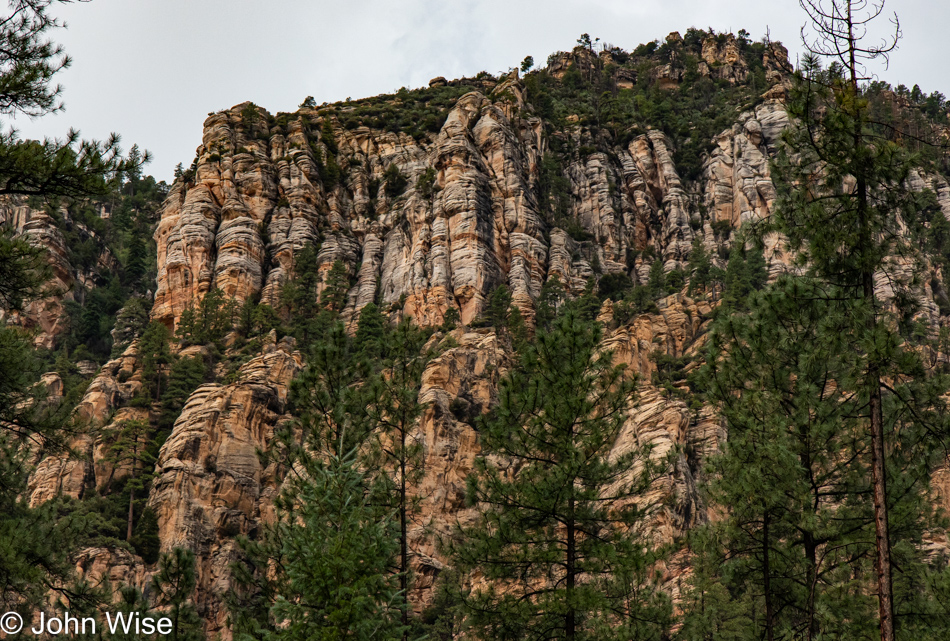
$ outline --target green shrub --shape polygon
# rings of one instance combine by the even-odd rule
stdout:
[[[385,184],[385,193],[391,199],[396,198],[404,192],[408,184],[408,180],[401,172],[399,168],[395,163],[391,163],[384,172],[383,177]]]
[[[434,168],[429,167],[420,175],[416,183],[416,190],[425,198],[431,198],[438,189],[438,186],[436,182],[436,172]]]

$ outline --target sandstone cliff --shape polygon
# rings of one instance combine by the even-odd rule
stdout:
[[[454,88],[458,93],[437,130],[411,135],[353,121],[354,104],[314,106],[274,117],[249,102],[208,116],[193,165],[173,184],[154,235],[158,248],[158,280],[151,317],[174,329],[184,312],[214,287],[239,302],[256,297],[277,307],[282,285],[294,276],[295,255],[308,245],[318,245],[321,272],[342,260],[350,280],[343,317],[352,322],[368,302],[429,327],[438,327],[448,309],[458,309],[463,327],[450,332],[454,344],[426,367],[420,399],[428,405],[415,434],[425,449],[425,475],[418,488],[422,508],[411,528],[412,550],[419,577],[413,597],[417,608],[432,598],[431,587],[445,563],[435,542],[455,520],[471,517],[463,501],[464,480],[480,450],[472,419],[495,403],[496,384],[512,357],[491,329],[476,329],[494,289],[504,284],[530,324],[543,284],[556,276],[575,295],[604,274],[626,274],[635,283],[646,283],[654,260],[660,259],[666,272],[683,269],[697,237],[719,266],[741,224],[770,216],[776,196],[769,165],[788,121],[783,106],[787,53],[773,44],[758,62],[769,83],[738,109],[703,157],[687,159],[701,167],[698,177],[687,178],[675,159],[678,149],[670,134],[643,124],[614,133],[580,113],[553,130],[526,81],[513,74],[494,80],[433,81],[432,91]],[[287,413],[288,384],[301,367],[304,347],[271,337],[233,379],[200,386],[187,401],[159,455],[148,505],[156,512],[162,549],[184,544],[199,556],[199,607],[211,633],[228,634],[222,596],[231,580],[228,565],[238,554],[234,536],[253,533],[268,516],[282,480],[256,457]],[[683,292],[659,300],[655,311],[616,320],[608,302],[601,313],[608,327],[603,345],[642,376],[638,408],[629,416],[616,450],[651,442],[656,456],[681,451],[670,473],[650,490],[663,506],[652,527],[657,542],[671,542],[709,515],[696,490],[703,461],[724,436],[720,422],[708,408],[692,406],[684,394],[652,383],[657,352],[679,359],[700,353],[713,303]],[[126,406],[141,384],[140,355],[136,344],[101,369],[77,410],[96,427],[76,445],[87,458],[43,460],[30,482],[30,498],[35,504],[61,494],[79,497],[111,473],[100,452],[97,430],[147,412]],[[703,42],[698,74],[742,87],[752,72],[732,36]],[[142,586],[154,568],[126,552],[90,548],[78,563],[87,576],[112,576]],[[553,77],[600,72],[623,57],[607,50],[600,57],[580,48],[552,57],[546,72]],[[545,164],[555,144],[564,150],[558,172],[565,184],[564,213],[552,215],[552,193]],[[943,214],[950,219],[950,188],[942,176],[916,174],[917,188],[933,190]],[[673,60],[655,67],[655,82],[667,90],[683,82],[687,72]],[[770,237],[765,252],[773,276],[788,267],[780,237]],[[935,291],[943,291],[942,274],[934,273],[924,312],[939,318]],[[666,568],[666,581],[675,594],[684,569],[680,558]],[[639,82],[632,70],[620,67],[612,80],[622,90]],[[396,94],[383,107],[407,110],[414,99]],[[55,333],[55,312],[35,314],[46,332]]]

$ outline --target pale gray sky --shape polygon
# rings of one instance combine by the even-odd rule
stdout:
[[[308,94],[320,102],[363,97],[426,85],[432,76],[458,77],[484,70],[494,73],[516,66],[530,53],[540,65],[551,52],[571,48],[582,31],[625,49],[693,26],[735,32],[744,27],[757,40],[766,30],[789,47],[793,60],[800,47],[799,29],[806,17],[794,0],[140,0],[94,0],[88,3],[53,6],[54,13],[68,22],[68,29],[51,33],[75,60],[58,78],[64,89],[66,112],[31,121],[22,117],[13,122],[23,137],[62,136],[70,126],[80,129],[84,137],[104,138],[113,130],[121,135],[125,149],[135,143],[154,152],[154,161],[145,171],[170,181],[175,163],[189,164],[201,139],[201,125],[207,114],[250,99],[271,111],[293,111]],[[889,0],[887,9],[900,15],[904,36],[888,71],[879,70],[881,79],[950,95],[950,4],[945,0]]]

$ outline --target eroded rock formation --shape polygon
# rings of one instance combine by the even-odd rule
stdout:
[[[647,128],[573,156],[560,169],[568,184],[570,231],[548,217],[541,187],[541,165],[551,137],[516,73],[468,92],[456,100],[437,134],[419,136],[341,125],[340,112],[311,106],[274,118],[249,102],[209,116],[194,165],[173,184],[157,226],[158,282],[151,318],[174,328],[183,312],[214,287],[240,302],[256,296],[277,307],[283,284],[294,275],[295,257],[307,245],[319,245],[318,260],[323,274],[339,259],[351,279],[343,315],[352,327],[362,308],[372,301],[395,316],[406,313],[423,326],[438,327],[448,309],[458,309],[463,327],[432,339],[452,342],[424,371],[420,399],[428,405],[414,435],[425,447],[425,474],[416,489],[422,505],[411,526],[412,551],[418,577],[413,598],[417,609],[431,599],[433,582],[446,563],[437,545],[438,535],[474,515],[464,504],[464,483],[480,450],[474,419],[495,404],[497,384],[513,357],[492,329],[475,329],[494,289],[505,284],[530,325],[542,286],[556,276],[572,294],[581,294],[590,278],[619,272],[644,285],[657,258],[667,272],[685,268],[693,241],[698,237],[718,265],[740,224],[770,217],[776,196],[769,165],[788,120],[782,104],[788,54],[778,45],[769,47],[763,64],[772,89],[717,137],[698,180],[685,181],[676,167],[673,142],[662,132]],[[257,458],[287,414],[288,385],[303,365],[303,347],[269,337],[258,355],[242,366],[233,382],[202,385],[190,396],[160,453],[148,503],[157,515],[162,549],[189,546],[199,558],[199,606],[211,634],[227,635],[222,598],[230,583],[229,563],[237,557],[236,534],[254,534],[269,517],[282,480]],[[656,311],[619,322],[608,303],[600,314],[607,328],[603,347],[641,376],[639,397],[614,448],[618,451],[649,442],[658,458],[674,451],[674,464],[647,497],[663,506],[652,525],[656,541],[668,544],[708,516],[696,489],[703,461],[724,438],[721,422],[709,408],[691,406],[680,394],[653,383],[656,352],[677,358],[699,353],[709,321],[710,303],[681,293],[659,300]],[[76,412],[95,427],[75,444],[86,459],[49,458],[41,463],[29,484],[33,504],[61,495],[77,497],[115,473],[104,461],[96,431],[143,413],[125,405],[142,384],[136,343],[101,369]],[[129,554],[95,548],[84,552],[79,565],[88,575],[121,577],[140,586],[154,569]],[[703,43],[700,73],[742,84],[749,72],[732,37]],[[551,59],[547,72],[559,78],[573,68],[584,74],[597,66],[593,52],[579,48]],[[912,179],[935,192],[943,213],[950,218],[950,189],[941,177],[919,174]],[[780,238],[769,237],[765,251],[773,276],[789,267]],[[556,135],[581,148],[591,133],[576,117]],[[685,560],[677,557],[664,570],[674,595],[686,569]],[[943,291],[942,276],[936,273],[927,293]],[[406,181],[400,190],[389,184],[397,174]],[[446,87],[445,78],[435,78],[429,86]],[[621,80],[631,85],[637,80],[629,71]],[[671,66],[667,80],[679,82]]]

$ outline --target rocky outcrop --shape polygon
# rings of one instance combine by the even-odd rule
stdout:
[[[0,224],[13,229],[15,234],[33,245],[46,249],[52,276],[47,286],[48,296],[28,302],[22,311],[12,313],[9,321],[30,330],[36,330],[34,341],[35,346],[48,349],[52,348],[56,337],[66,331],[65,302],[74,299],[74,287],[76,283],[73,269],[69,262],[66,244],[62,234],[48,214],[41,210],[36,210],[17,200],[13,199],[0,203]]]
[[[748,76],[748,65],[741,55],[738,43],[733,34],[726,34],[722,37],[710,36],[704,40],[701,55],[702,59],[699,70],[701,74],[723,79],[734,84],[744,82]]]
[[[138,367],[137,343],[133,343],[120,357],[105,364],[87,388],[83,398],[74,410],[71,428],[78,431],[69,446],[78,456],[68,453],[48,457],[42,460],[29,478],[27,490],[30,504],[34,506],[59,496],[81,498],[87,491],[99,489],[112,475],[113,470],[104,460],[104,446],[102,436],[128,420],[148,420],[148,410],[124,406],[141,387],[141,376]],[[57,388],[57,382],[47,377],[48,387]],[[58,388],[62,388],[62,382],[58,380]]]
[[[424,369],[420,399],[427,407],[411,437],[424,446],[424,474],[413,490],[420,502],[409,529],[416,581],[412,598],[418,610],[431,600],[435,580],[446,564],[437,541],[456,524],[476,516],[464,503],[464,482],[480,452],[476,418],[495,405],[498,381],[513,361],[510,346],[491,329],[476,329],[497,286],[506,285],[530,326],[543,284],[557,277],[572,294],[580,294],[592,277],[619,272],[644,285],[656,260],[668,271],[686,269],[693,241],[698,238],[719,268],[739,226],[771,216],[776,197],[769,164],[788,121],[783,106],[788,53],[779,45],[768,45],[763,63],[772,89],[717,136],[697,180],[685,180],[676,166],[674,143],[663,132],[645,127],[612,134],[597,133],[578,115],[566,117],[558,131],[546,130],[517,71],[496,80],[481,79],[453,103],[439,131],[413,136],[374,129],[345,120],[351,105],[309,107],[274,117],[249,102],[209,116],[194,164],[172,186],[156,230],[159,278],[151,317],[174,328],[183,312],[214,287],[238,302],[256,297],[277,307],[283,283],[294,277],[296,256],[308,245],[316,246],[320,272],[341,260],[350,280],[343,317],[352,331],[361,309],[370,302],[429,327],[440,326],[447,309],[458,310],[463,327],[431,338],[442,350]],[[255,536],[270,517],[282,479],[256,455],[270,444],[276,427],[289,418],[287,388],[303,362],[294,344],[272,337],[226,381],[202,385],[188,399],[159,455],[148,503],[157,516],[162,549],[185,545],[198,555],[198,606],[211,634],[227,638],[222,596],[231,583],[229,564],[239,556],[235,535]],[[703,347],[712,304],[679,293],[657,301],[655,310],[622,320],[608,302],[600,312],[606,329],[602,346],[639,376],[638,397],[614,446],[614,453],[649,444],[656,459],[671,456],[671,463],[643,500],[658,505],[650,533],[658,544],[671,543],[710,516],[697,490],[703,462],[725,438],[721,421],[710,409],[690,401],[688,389],[680,383],[659,384],[657,353],[686,362]],[[78,497],[115,475],[104,454],[101,431],[149,413],[125,406],[142,384],[135,343],[101,368],[76,412],[92,427],[74,443],[85,459],[48,458],[30,479],[29,496],[34,505],[60,495]],[[79,562],[83,574],[143,584],[155,569],[123,551],[86,550]],[[734,37],[706,39],[698,72],[742,84],[750,72]],[[541,165],[554,139],[568,149],[558,168],[567,184],[566,220],[552,220],[543,202]],[[546,72],[558,79],[571,71],[597,73],[618,54],[580,48],[551,58]],[[943,214],[950,218],[950,188],[940,175],[912,174],[912,188],[933,190]],[[773,276],[790,267],[781,238],[770,236],[765,251]],[[689,567],[683,555],[659,569],[674,596]],[[683,79],[682,60],[654,66],[654,77],[670,89]],[[932,299],[948,289],[934,273],[922,312],[940,318]],[[617,88],[635,85],[635,70],[618,71]],[[946,470],[937,477],[944,502],[950,493]],[[686,45],[675,32],[666,39],[669,51]],[[434,91],[454,84],[440,77],[429,82]],[[181,355],[210,354],[207,348],[191,346]]]
[[[162,550],[182,546],[193,550],[198,558],[198,595],[196,602],[211,631],[221,630],[226,618],[221,599],[229,584],[229,566],[237,554],[236,534],[256,535],[262,523],[270,517],[279,485],[273,468],[263,465],[257,453],[267,447],[278,423],[291,417],[285,415],[289,384],[301,367],[301,358],[290,339],[265,345],[263,352],[240,368],[236,381],[228,385],[209,384],[199,387],[190,397],[159,454],[148,504],[157,516]]]
[[[181,313],[214,286],[240,301],[257,294],[276,305],[281,285],[293,272],[294,254],[307,244],[320,242],[319,262],[324,273],[336,259],[347,264],[352,283],[345,317],[352,318],[375,297],[385,308],[397,303],[421,325],[438,325],[447,309],[456,308],[465,324],[482,315],[492,289],[504,283],[529,319],[543,282],[553,273],[578,291],[597,270],[629,272],[636,280],[650,265],[633,260],[633,253],[653,249],[673,268],[686,261],[692,237],[689,200],[673,163],[671,143],[662,133],[650,130],[613,155],[595,153],[565,168],[574,194],[572,216],[595,242],[577,243],[542,218],[536,192],[538,166],[543,147],[540,121],[525,108],[524,89],[515,73],[501,82],[489,96],[473,91],[456,102],[438,135],[425,141],[362,129],[336,132],[329,147],[303,120],[306,113],[266,140],[248,137],[246,105],[208,118],[193,182],[178,181],[171,191],[156,234],[160,269],[153,316],[173,327]],[[330,147],[339,149],[339,165],[349,167],[344,184],[325,189],[315,155],[327,154]],[[394,164],[409,183],[399,197],[386,196],[384,172]],[[420,186],[420,178],[428,172],[435,183],[425,191]]]
[[[93,231],[72,217],[68,209],[63,207],[52,217],[47,211],[31,208],[23,197],[5,197],[0,200],[0,227],[11,229],[15,235],[36,247],[44,249],[50,272],[42,297],[28,301],[22,310],[9,312],[0,308],[0,319],[23,328],[34,333],[33,343],[37,348],[53,349],[57,339],[67,331],[69,320],[65,310],[68,302],[82,302],[87,291],[96,285],[97,278],[96,271],[115,269],[116,261]],[[80,238],[96,241],[101,248],[96,263],[88,272],[70,263],[70,252],[63,232],[64,228],[73,230]]]

